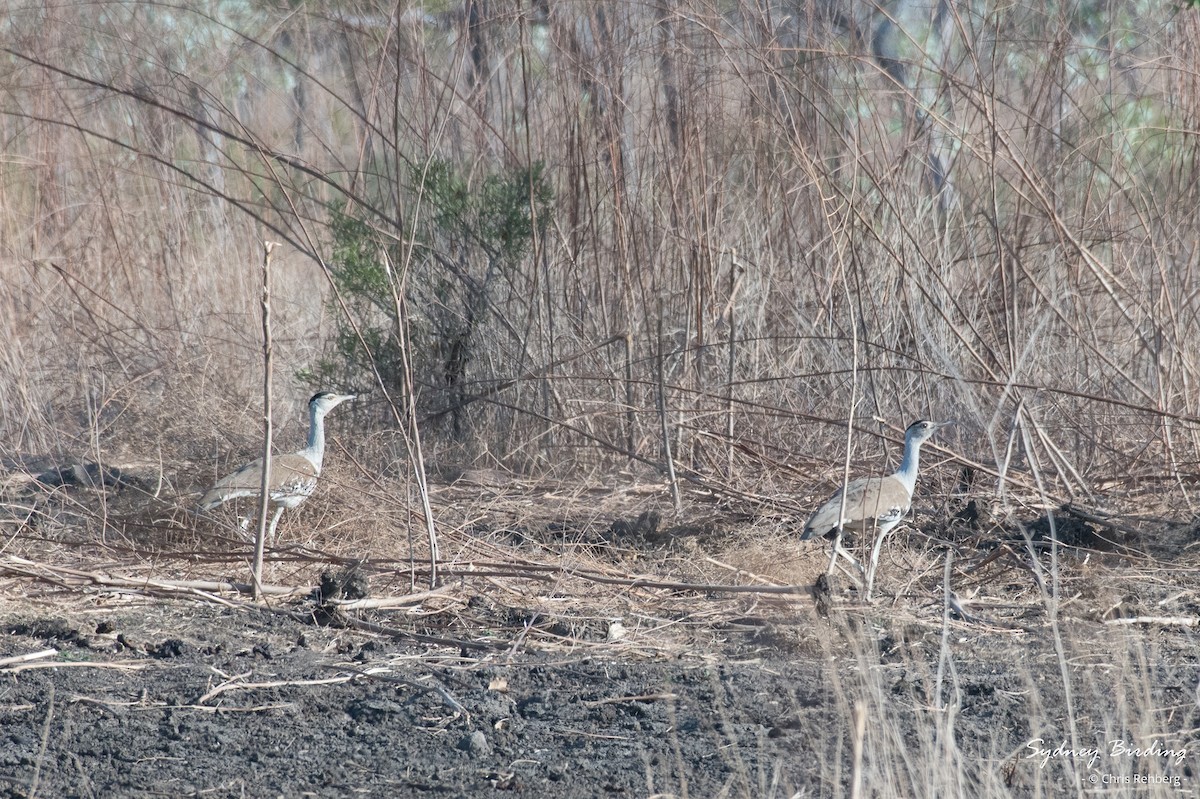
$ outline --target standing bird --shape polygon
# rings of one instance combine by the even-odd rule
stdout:
[[[278,455],[272,458],[268,483],[270,504],[275,505],[275,512],[270,524],[267,540],[273,542],[276,525],[284,509],[298,507],[314,490],[321,471],[325,445],[324,430],[324,416],[342,402],[355,399],[356,395],[342,395],[329,392],[319,392],[309,400],[310,430],[306,447],[295,453]],[[219,480],[200,500],[199,507],[201,511],[207,511],[236,498],[261,495],[263,459],[259,459],[245,465],[233,473]]]
[[[906,429],[904,454],[899,470],[886,477],[859,478],[849,482],[817,510],[806,524],[801,540],[806,540],[819,536],[835,535],[834,551],[830,564],[830,572],[839,553],[849,558],[840,545],[842,531],[847,529],[876,535],[866,576],[866,600],[870,601],[874,578],[884,536],[902,520],[910,508],[919,466],[920,447],[940,428],[952,423],[917,420]]]

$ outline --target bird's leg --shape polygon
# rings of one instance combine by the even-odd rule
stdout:
[[[829,567],[826,574],[831,576],[837,566],[837,559],[839,555],[853,565],[857,571],[860,578],[865,574],[859,561],[850,554],[841,544],[841,537],[842,531],[839,529],[836,534],[835,538]],[[863,585],[846,567],[842,566],[842,570],[861,587]]]
[[[266,543],[273,547],[275,542],[275,531],[277,523],[284,509],[283,505],[277,506],[269,527],[266,538]]]
[[[835,536],[830,563],[826,574],[832,574],[835,569],[837,557],[840,555],[858,569],[861,575],[864,572],[859,561],[855,558],[841,545],[842,532],[839,528]]]
[[[871,552],[869,565],[866,575],[866,580],[865,599],[867,603],[871,602],[874,580],[877,570],[883,542],[888,531],[876,531],[875,540]]]
[[[841,555],[846,560],[854,567],[860,577],[865,577],[865,572],[859,560],[853,556],[850,552],[843,547],[838,546],[835,551],[836,553]]]
[[[840,528],[836,531],[835,535],[830,562],[826,574],[831,576],[835,569],[836,561],[839,553],[846,554],[841,545],[842,530]],[[852,557],[850,561],[854,562]]]

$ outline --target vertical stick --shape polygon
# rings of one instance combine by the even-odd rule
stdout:
[[[853,707],[854,734],[852,744],[852,750],[853,766],[850,799],[860,799],[863,794],[863,773],[862,768],[867,715],[867,709],[864,701],[858,700]]]
[[[859,333],[858,324],[854,311],[854,305],[849,295],[849,288],[846,287],[849,327],[853,332],[852,339],[851,392],[847,424],[846,452],[843,464],[842,489],[838,527],[835,535],[833,552],[827,574],[832,575],[841,545],[843,530],[842,526],[846,512],[846,491],[849,481],[855,415],[858,399],[856,395],[859,366]],[[863,543],[864,557],[868,547],[864,530]],[[866,598],[869,603],[869,583]],[[877,528],[873,534],[878,535]],[[863,573],[864,580],[868,577]]]
[[[939,654],[938,666],[935,681],[935,710],[942,711],[946,708],[943,696],[943,687],[946,670],[950,656],[950,649],[949,640],[950,630],[949,626],[951,599],[952,549],[947,548],[944,567],[943,584],[943,609],[941,643]]]
[[[632,350],[633,344],[632,333],[626,329],[623,337],[625,364],[625,404],[627,447],[626,448],[631,457],[635,451],[635,443],[636,439],[635,428],[636,419],[634,407],[633,360]]]
[[[429,546],[430,588],[436,588],[440,556],[436,528],[430,501],[420,433],[415,411],[416,399],[408,331],[409,322],[403,284],[407,274],[406,270],[397,276],[388,253],[384,251],[381,255],[389,278],[399,339],[405,401],[405,439],[421,503]],[[410,571],[410,587],[415,577],[413,565],[413,543],[411,526],[409,527]]]
[[[1078,728],[1074,708],[1074,692],[1060,625],[1060,611],[1062,598],[1059,563],[1059,550],[1060,542],[1053,512],[1047,512],[1050,536],[1050,591],[1046,594],[1045,581],[1040,578],[1041,566],[1026,531],[1026,546],[1031,554],[1031,561],[1041,589],[1060,672],[1067,715],[1067,724],[1072,749],[1078,751],[1080,746]],[[1044,503],[1049,504],[1039,459],[1030,430],[1031,426],[1036,428],[1036,420],[1030,417],[1028,412],[1019,407],[1017,421],[1027,461],[1040,497]],[[1080,776],[1071,758],[1064,758],[1063,769],[1075,785],[1080,785]]]
[[[47,712],[43,725],[38,756],[36,760],[28,795],[32,799],[36,796],[39,787],[40,777],[47,750],[55,704],[55,695],[54,682],[48,683]]]
[[[736,357],[736,312],[734,297],[736,291],[737,271],[736,252],[731,253],[729,279],[729,297],[727,311],[727,344],[728,348],[726,404],[725,412],[726,458],[726,478],[731,479],[734,472],[734,433],[733,400]]]
[[[658,326],[657,381],[658,384],[657,403],[661,428],[663,455],[665,461],[676,515],[680,514],[682,510],[681,497],[674,467],[667,411],[664,365],[662,308],[659,304]]]
[[[264,241],[261,275],[262,279],[261,310],[262,314],[263,348],[263,421],[264,426],[262,468],[258,514],[258,528],[255,538],[255,548],[252,566],[252,596],[257,601],[262,597],[262,574],[267,528],[267,512],[270,500],[269,490],[270,484],[272,440],[272,361],[273,351],[270,315],[271,302],[270,289],[270,271],[272,252],[276,243]]]

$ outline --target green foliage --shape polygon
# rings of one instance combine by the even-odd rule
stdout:
[[[466,181],[458,175],[450,163],[440,159],[433,159],[423,171],[414,165],[411,175],[415,183],[421,184],[425,200],[432,209],[432,215],[438,226],[448,229],[452,229],[464,223],[467,218],[470,204]]]
[[[535,235],[543,233],[551,210],[552,193],[543,176],[543,164],[538,162],[528,169],[521,169],[508,176],[489,176],[482,187],[479,218],[481,239],[495,244],[502,259],[513,261],[525,254]]]
[[[536,235],[543,233],[552,211],[553,193],[544,175],[544,165],[538,161],[528,168],[515,168],[486,176],[473,194],[465,177],[446,160],[434,159],[423,167],[414,167],[411,174],[414,181],[422,187],[425,200],[431,208],[435,235],[456,242],[465,242],[479,249],[486,257],[508,264],[514,263],[526,254]]]
[[[404,284],[415,385],[433,408],[459,406],[466,392],[466,378],[473,360],[473,347],[488,322],[488,311],[500,272],[516,268],[530,252],[536,237],[545,231],[553,213],[553,195],[540,162],[528,168],[515,168],[487,175],[474,184],[451,162],[433,158],[423,167],[409,171],[411,202],[423,204],[419,227],[405,233],[417,243],[407,264],[403,261],[405,250],[379,231],[387,222],[370,219],[340,203],[330,206],[329,231],[331,242],[328,264],[344,305],[334,302],[331,309],[337,321],[335,334],[318,364],[297,374],[309,384],[360,385],[373,382],[377,372],[395,397],[403,396],[402,356],[393,281],[398,270],[407,275]],[[460,413],[451,414],[456,434],[461,432]]]
[[[378,299],[387,296],[389,292],[388,276],[382,258],[382,244],[378,235],[363,221],[344,212],[345,203],[338,203],[331,210],[330,231],[333,242],[330,260],[335,278],[342,290],[353,296],[364,296]]]
[[[329,305],[336,323],[334,335],[315,365],[297,371],[296,378],[315,388],[330,386],[350,387],[373,383],[376,369],[390,390],[403,385],[399,344],[391,286],[385,258],[395,258],[394,245],[390,251],[386,239],[364,219],[346,211],[346,203],[338,202],[330,205],[328,230],[331,237],[330,254],[327,263],[345,308],[334,300]]]

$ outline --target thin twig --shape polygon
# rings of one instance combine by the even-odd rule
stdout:
[[[211,599],[211,594],[224,593],[253,594],[253,588],[251,584],[199,580],[195,581],[173,580],[145,577],[128,577],[108,575],[63,567],[40,564],[15,556],[8,556],[0,564],[0,575],[4,574],[41,580],[68,588],[74,585],[90,584],[132,590],[154,590],[169,593],[202,595]],[[259,587],[263,594],[285,596],[310,593],[314,586],[291,586],[265,585]]]
[[[852,745],[853,766],[850,795],[850,799],[858,799],[862,798],[863,774],[863,757],[865,746],[865,740],[867,713],[866,703],[859,699],[855,704],[853,709],[854,725],[854,733]]]
[[[15,664],[51,657],[58,653],[58,650],[52,648],[35,652],[18,655],[0,659],[0,669]]]
[[[108,662],[104,661],[54,661],[52,662],[41,662],[23,663],[0,669],[0,672],[12,674],[35,669],[75,669],[80,668],[105,669],[120,671],[137,671],[146,668],[148,664],[142,663],[133,663],[121,661]]]
[[[330,599],[326,601],[330,606],[334,606],[343,611],[360,610],[382,610],[398,608],[404,608],[421,603],[429,598],[443,596],[452,588],[446,584],[435,589],[422,592],[391,597],[373,598],[367,598],[348,600]]]
[[[29,799],[34,799],[39,785],[41,772],[47,751],[52,718],[54,713],[55,695],[55,687],[52,681],[48,686],[48,694],[47,699],[48,707],[43,727],[38,755],[36,761],[28,795]]]
[[[656,403],[660,424],[663,456],[676,517],[682,513],[682,505],[679,487],[670,440],[670,427],[668,419],[664,359],[665,361],[663,330],[662,307],[661,301],[659,305],[656,369],[657,381]]]
[[[597,707],[609,704],[614,704],[636,702],[649,702],[669,700],[674,700],[678,699],[678,694],[667,692],[668,693],[647,694],[628,696],[611,697],[595,700],[585,700],[583,704],[588,707]]]
[[[421,426],[416,417],[416,392],[410,348],[409,323],[407,304],[404,300],[405,284],[408,272],[407,267],[397,276],[387,253],[384,249],[381,254],[389,280],[388,284],[392,294],[399,347],[405,396],[405,440],[420,499],[429,548],[429,584],[431,589],[437,587],[437,573],[440,556],[435,522],[430,500],[430,495],[421,438]],[[413,550],[410,530],[410,559]],[[415,574],[414,568],[410,574]]]
[[[255,690],[286,687],[325,685],[344,683],[354,679],[353,674],[339,677],[299,680],[282,680],[250,683],[232,681],[220,684],[204,694],[195,701],[195,705],[202,705],[215,697],[227,692],[237,690]]]
[[[1200,617],[1193,616],[1185,617],[1145,616],[1136,616],[1105,620],[1104,624],[1112,626],[1145,624],[1163,626],[1177,626],[1194,627],[1200,624]]]

